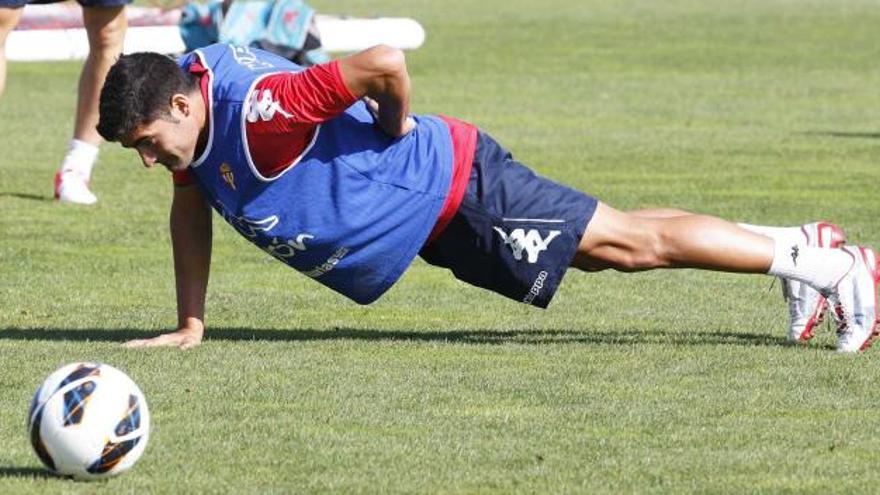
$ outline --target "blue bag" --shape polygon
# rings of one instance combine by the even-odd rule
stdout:
[[[183,8],[179,27],[187,52],[217,42],[221,42],[244,46],[255,46],[278,54],[301,65],[312,65],[328,61],[329,57],[321,48],[320,37],[314,23],[316,11],[303,0],[265,0],[227,1],[224,7],[224,0],[209,0],[207,4],[189,3]]]

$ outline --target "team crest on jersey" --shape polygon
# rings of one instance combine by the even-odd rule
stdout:
[[[221,176],[226,183],[231,189],[236,190],[234,176],[231,166],[225,162],[220,165],[220,172]]]

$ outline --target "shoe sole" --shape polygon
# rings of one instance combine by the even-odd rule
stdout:
[[[880,263],[877,258],[876,254],[872,249],[859,247],[859,251],[863,259],[867,264],[871,258],[874,262],[871,271],[871,275],[873,279],[874,285],[875,315],[875,319],[871,330],[867,338],[859,348],[859,352],[864,351],[870,347],[875,339],[878,335],[878,321],[880,321],[880,315],[877,314],[878,288],[878,284],[880,284]]]
[[[822,248],[838,248],[846,243],[846,236],[843,230],[838,226],[829,222],[816,222],[816,246]],[[801,342],[806,342],[812,339],[815,335],[815,329],[824,321],[827,309],[826,300],[824,296],[818,295],[815,309],[797,340]],[[811,237],[810,232],[807,231],[806,226],[802,226],[801,231],[808,241],[808,246]]]
[[[855,256],[857,252],[867,266],[873,266],[870,269],[870,274],[872,278],[873,284],[875,307],[875,318],[872,326],[866,338],[855,351],[842,351],[844,352],[862,352],[869,348],[878,335],[878,322],[880,322],[880,314],[877,313],[878,289],[878,285],[880,285],[880,264],[877,259],[876,253],[870,248],[857,247],[856,249],[850,249],[846,251]],[[843,320],[845,315],[839,304],[834,308],[838,321]],[[838,332],[842,331],[839,327]],[[841,351],[839,347],[837,351]]]
[[[54,180],[54,199],[56,200],[60,200],[61,173],[61,171],[57,171],[55,175]]]

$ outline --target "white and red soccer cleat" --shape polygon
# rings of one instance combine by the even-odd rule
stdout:
[[[93,204],[97,202],[97,197],[89,190],[89,180],[76,172],[59,170],[56,174],[54,180],[54,197],[61,202],[88,205]]]
[[[845,247],[841,248],[853,257],[853,264],[849,271],[828,295],[828,302],[833,309],[833,314],[838,324],[837,337],[837,350],[841,352],[858,352],[868,348],[878,333],[877,297],[880,280],[880,271],[876,254],[872,249],[861,247]]]
[[[826,299],[817,291],[805,283],[788,279],[782,279],[783,295],[789,307],[790,323],[788,336],[789,340],[804,342],[810,340],[814,335],[815,328],[823,321],[826,311]],[[836,225],[826,222],[816,222],[801,226],[806,246],[825,248],[837,248],[845,244],[846,236],[842,229]]]

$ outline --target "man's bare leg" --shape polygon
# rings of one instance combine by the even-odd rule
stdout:
[[[601,202],[580,244],[573,266],[589,271],[611,268],[621,271],[638,271],[659,268],[698,268],[721,271],[752,273],[767,273],[773,261],[774,245],[773,239],[741,229],[735,224],[710,216],[692,214],[679,210],[641,210],[631,213],[620,212]]]
[[[585,271],[595,271],[609,268],[621,271],[637,271],[658,268],[697,268],[720,271],[748,273],[762,273],[806,284],[816,292],[808,292],[808,297],[827,297],[838,323],[838,351],[855,352],[867,348],[878,333],[877,288],[880,283],[880,265],[874,250],[857,247],[836,248],[832,245],[803,243],[799,240],[793,244],[777,233],[787,230],[747,225],[743,227],[714,217],[695,214],[681,214],[676,210],[642,210],[632,213],[624,213],[600,203],[582,239],[572,265]],[[815,304],[820,301],[813,299],[808,309],[814,312],[793,315],[789,336],[792,340],[803,340],[804,333],[811,331],[799,319],[816,317]],[[834,238],[833,226],[821,222],[804,226],[819,232],[824,228],[830,243]]]
[[[653,209],[643,209],[626,211],[626,213],[639,217],[648,218],[668,218],[694,215],[694,213],[683,210],[670,208],[655,208]]]
[[[673,210],[642,210],[640,214],[622,213],[600,202],[581,242],[572,265],[585,271],[595,271],[609,268],[626,272],[665,268],[694,268],[718,271],[767,274],[804,282],[821,292],[829,292],[854,264],[851,255],[839,249],[826,249],[810,246],[791,245],[740,227],[736,224],[715,217],[696,214],[679,215]]]

